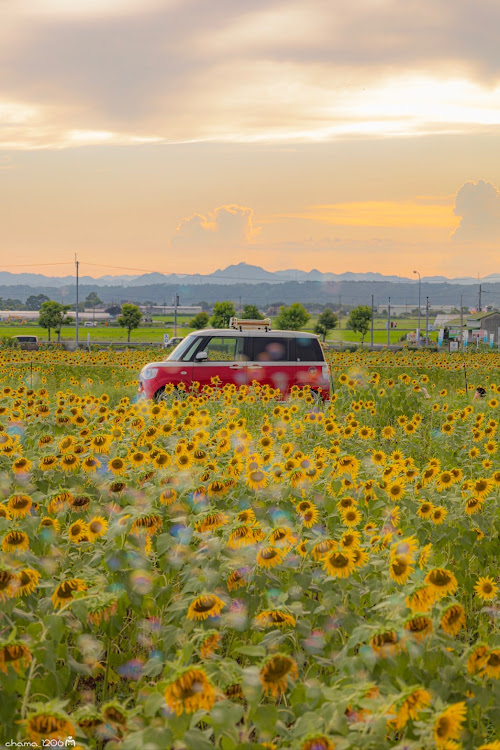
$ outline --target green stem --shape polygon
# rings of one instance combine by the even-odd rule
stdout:
[[[24,719],[26,715],[27,707],[31,689],[31,685],[37,663],[36,659],[34,657],[31,662],[30,669],[29,671],[21,709],[21,718]]]
[[[106,666],[104,679],[102,699],[104,704],[105,700],[106,702],[108,685],[110,662],[110,658],[109,660],[110,655],[111,639],[108,633],[107,639],[106,656]]]

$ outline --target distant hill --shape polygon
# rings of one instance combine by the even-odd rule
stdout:
[[[197,274],[166,274],[155,272],[138,275],[107,275],[95,278],[87,275],[79,277],[81,286],[135,288],[147,286],[175,284],[180,285],[199,286],[209,284],[219,285],[250,284],[255,285],[264,283],[271,284],[294,282],[323,282],[359,281],[368,282],[415,283],[416,277],[412,276],[408,278],[371,272],[362,273],[348,272],[337,274],[314,269],[307,271],[296,269],[289,269],[270,272],[258,266],[241,262],[205,275]],[[74,274],[61,277],[49,277],[41,274],[29,273],[15,273],[0,271],[0,287],[27,286],[41,290],[48,287],[62,288],[74,284]],[[452,279],[441,276],[422,277],[422,283],[435,284],[468,285],[478,285],[478,280],[472,277],[467,277]],[[493,274],[482,279],[480,283],[500,283],[500,274]]]

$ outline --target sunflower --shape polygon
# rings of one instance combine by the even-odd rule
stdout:
[[[87,456],[81,463],[81,467],[84,472],[88,474],[95,473],[97,469],[101,467],[101,462],[93,456]]]
[[[421,518],[425,520],[429,519],[431,517],[434,510],[434,505],[428,501],[423,501],[420,505],[417,511],[417,515]]]
[[[396,632],[392,630],[387,631],[382,631],[374,635],[370,640],[370,645],[373,651],[379,656],[383,657],[397,653],[398,649],[398,637]]]
[[[475,513],[480,511],[485,500],[484,498],[476,497],[471,497],[466,501],[464,510],[467,515],[472,515]]]
[[[397,502],[404,497],[405,493],[405,488],[403,482],[397,481],[387,486],[385,490],[390,499]]]
[[[295,618],[291,615],[279,610],[267,610],[256,615],[255,620],[258,626],[266,628],[275,627],[295,626],[296,622]]]
[[[257,490],[262,489],[266,487],[268,482],[267,475],[260,469],[255,469],[249,472],[246,479],[246,482],[250,488]]]
[[[483,671],[489,654],[490,652],[488,647],[483,644],[478,644],[470,654],[467,661],[467,670],[469,674],[477,674]]]
[[[17,530],[12,530],[5,535],[2,541],[2,550],[5,552],[10,552],[15,553],[25,551],[29,549],[29,538],[24,532]]]
[[[13,518],[23,518],[29,514],[32,506],[32,499],[28,495],[20,494],[14,494],[9,498],[8,507],[10,514]]]
[[[298,678],[298,672],[297,665],[294,659],[287,655],[283,654],[276,654],[266,660],[264,665],[260,671],[260,680],[266,694],[271,694],[272,698],[277,698],[286,691],[288,678],[295,680]]]
[[[58,607],[62,607],[73,599],[73,594],[83,591],[87,588],[87,584],[82,579],[68,579],[68,580],[61,582],[56,588],[51,597],[52,602],[55,609]]]
[[[475,496],[481,498],[486,498],[490,493],[493,487],[493,483],[491,479],[485,478],[481,478],[476,480],[473,484],[471,488]]]
[[[391,721],[391,725],[397,730],[403,729],[410,719],[415,720],[418,718],[418,713],[430,705],[432,698],[429,692],[422,688],[416,688],[408,695],[398,707],[393,707],[390,713],[394,712],[396,715],[395,719]]]
[[[362,519],[361,513],[359,511],[356,507],[346,509],[342,509],[341,513],[343,524],[351,528],[359,524]]]
[[[410,556],[406,554],[399,554],[391,558],[389,569],[391,579],[401,585],[406,583],[409,577],[414,570]]]
[[[110,446],[112,442],[113,438],[111,435],[106,435],[103,434],[99,435],[95,435],[90,441],[90,448],[96,453],[105,454],[109,453]]]
[[[352,530],[344,532],[339,542],[340,547],[344,549],[353,549],[359,547],[361,544],[361,536],[360,532]]]
[[[202,659],[207,659],[214,653],[218,646],[221,638],[220,633],[214,632],[205,637],[201,645],[200,654]]]
[[[119,457],[115,457],[108,462],[107,467],[109,471],[116,475],[122,475],[125,473],[126,469],[125,461]]]
[[[295,537],[292,531],[289,527],[282,526],[275,529],[271,532],[269,536],[269,540],[273,545],[280,544],[284,546],[290,546],[294,545],[297,541],[297,537]]]
[[[38,465],[38,466],[41,471],[47,471],[51,469],[56,465],[58,460],[57,456],[53,455],[43,456]]]
[[[461,732],[462,725],[466,718],[467,711],[465,702],[459,702],[452,705],[439,714],[434,723],[433,732],[435,742],[437,748],[444,748],[449,740],[458,740]]]
[[[228,590],[230,592],[244,586],[247,581],[246,574],[247,576],[247,571],[244,569],[240,569],[232,572],[228,577],[226,582]]]
[[[25,568],[16,574],[16,595],[21,596],[28,595],[34,591],[38,583],[40,576],[39,572],[30,568]]]
[[[78,457],[75,453],[68,453],[63,455],[59,461],[59,465],[61,469],[65,472],[70,472],[74,471],[80,467],[80,461]]]
[[[456,591],[458,587],[458,583],[456,578],[453,573],[445,569],[440,568],[436,568],[428,572],[425,578],[425,583],[431,585],[434,591],[436,598],[439,599]]]
[[[190,604],[187,615],[187,619],[204,620],[210,617],[215,617],[220,615],[222,608],[227,605],[216,595],[210,594],[208,595],[203,595],[198,597]]]
[[[478,597],[483,601],[489,601],[495,598],[498,592],[498,586],[490,576],[486,576],[484,577],[480,577],[474,587],[474,589]]]
[[[210,513],[201,520],[195,523],[195,530],[200,533],[204,533],[208,531],[213,531],[218,528],[228,523],[229,517],[224,513]]]
[[[0,569],[0,601],[5,601],[9,598],[12,598],[15,594],[15,590],[14,586],[16,581],[16,576],[12,573],[6,570]]]
[[[325,735],[321,735],[315,734],[314,736],[307,738],[303,743],[300,750],[335,750],[335,745]]]
[[[263,567],[269,569],[278,565],[281,565],[286,556],[286,550],[280,549],[274,546],[267,546],[257,552],[256,562],[259,567]]]
[[[19,674],[21,669],[26,669],[30,664],[32,660],[31,652],[25,644],[18,642],[12,642],[1,646],[0,647],[0,671],[7,675],[9,665],[16,672]]]
[[[188,668],[175,680],[166,687],[164,694],[165,701],[168,707],[179,716],[184,713],[191,714],[201,709],[210,710],[215,702],[215,691],[207,676],[203,670],[199,668]]]
[[[428,616],[421,615],[408,619],[405,623],[404,628],[415,637],[419,642],[433,631],[433,626],[432,621]]]
[[[78,520],[71,524],[68,530],[68,536],[71,541],[78,542],[82,541],[86,537],[88,537],[88,527],[86,523],[82,521]]]
[[[84,495],[76,495],[70,497],[69,501],[70,507],[71,505],[72,510],[79,512],[86,510],[90,506],[91,500],[90,496]]]
[[[419,566],[420,570],[423,570],[427,563],[431,555],[432,551],[432,544],[428,542],[422,549],[419,556]]]
[[[21,474],[26,473],[30,471],[32,465],[30,461],[24,457],[20,457],[15,460],[12,464],[12,471],[16,474]]]
[[[131,528],[131,533],[134,534],[140,532],[144,532],[148,535],[154,535],[163,527],[163,521],[162,517],[156,514],[144,514],[135,519]]]
[[[353,551],[349,549],[341,549],[343,550],[329,552],[324,558],[324,562],[323,567],[332,577],[345,578],[349,577],[354,572],[355,568]]]
[[[87,523],[87,528],[92,540],[105,535],[108,527],[108,521],[101,516],[95,516]]]
[[[451,604],[444,612],[441,619],[441,626],[444,631],[450,635],[455,636],[465,625],[465,610],[460,604]]]
[[[497,649],[490,651],[486,659],[484,667],[484,671],[487,677],[490,677],[496,679],[500,678],[500,649]]]
[[[431,517],[432,521],[435,525],[439,525],[443,523],[445,519],[448,512],[443,506],[436,506],[433,510]]]

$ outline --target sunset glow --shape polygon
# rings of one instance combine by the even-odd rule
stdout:
[[[210,272],[231,262],[258,262],[271,270],[288,267],[343,271],[394,270],[406,275],[415,255],[425,271],[452,276],[476,273],[477,249],[481,248],[485,275],[496,271],[496,249],[500,240],[500,167],[496,158],[500,123],[494,30],[500,21],[500,9],[483,0],[474,5],[424,1],[416,11],[393,0],[359,1],[335,9],[326,2],[231,2],[108,0],[95,1],[22,0],[4,9],[0,40],[0,242],[4,255],[42,270],[41,262],[65,262],[77,250],[90,261],[143,266],[168,272]]]

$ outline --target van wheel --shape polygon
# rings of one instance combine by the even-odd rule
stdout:
[[[165,398],[164,387],[160,387],[162,388],[158,389],[153,396],[153,400],[156,404],[157,403],[164,400]]]

